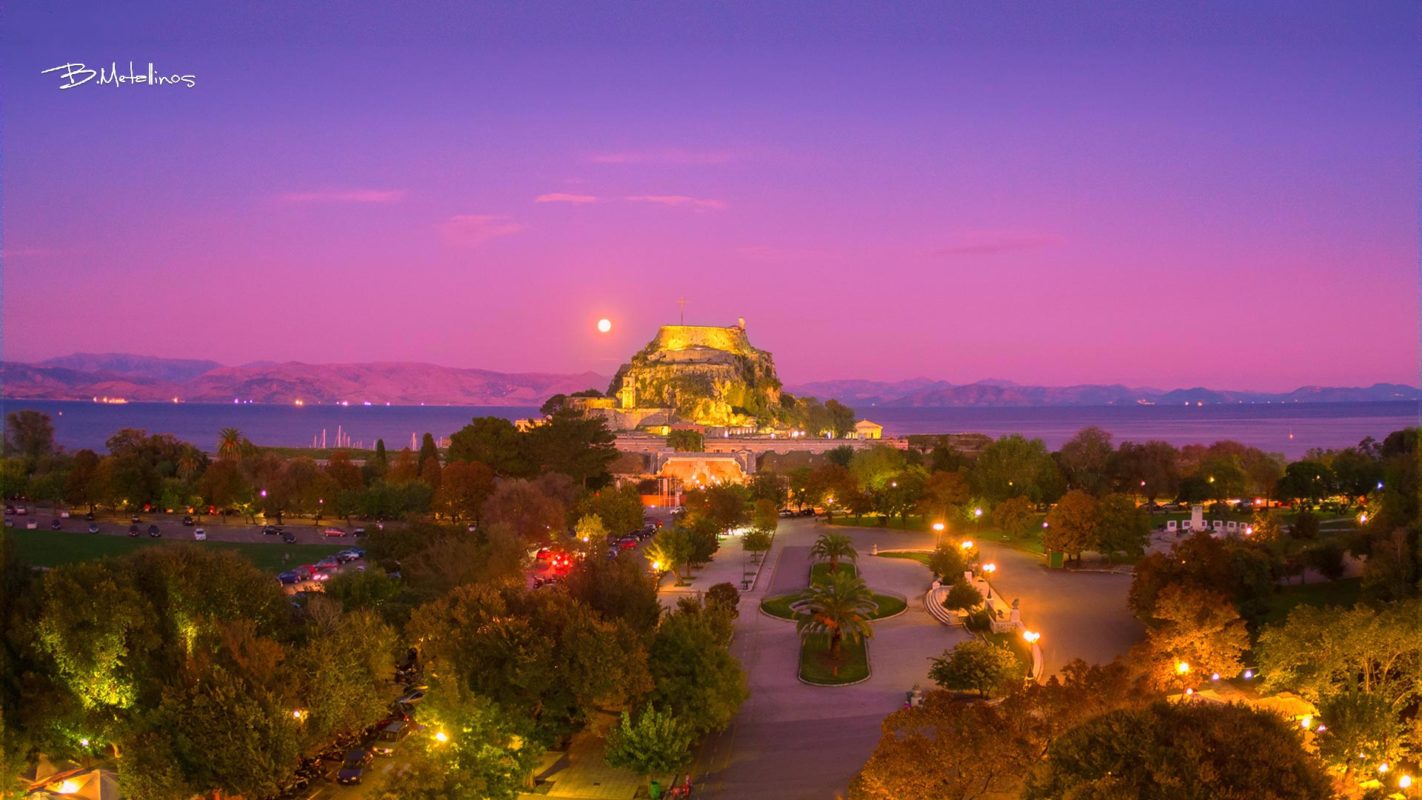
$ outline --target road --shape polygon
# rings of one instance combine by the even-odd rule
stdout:
[[[811,520],[785,520],[766,564],[774,572],[756,591],[744,594],[732,649],[747,672],[751,695],[727,730],[709,738],[697,757],[698,794],[716,800],[816,800],[841,796],[878,741],[883,717],[903,704],[905,692],[917,684],[927,689],[929,660],[968,636],[961,629],[942,626],[925,611],[920,599],[932,579],[927,569],[913,560],[871,557],[871,549],[919,549],[933,546],[933,534],[872,528],[832,527]],[[764,597],[802,588],[808,581],[808,548],[819,534],[828,531],[850,535],[860,554],[859,569],[874,590],[899,592],[910,599],[906,614],[874,623],[875,634],[870,643],[872,677],[859,685],[831,688],[805,686],[796,678],[798,646],[793,624],[760,614],[757,606]],[[1041,641],[1049,673],[1078,657],[1094,663],[1109,662],[1141,638],[1144,632],[1125,604],[1131,576],[1046,570],[1040,557],[987,542],[980,549],[984,559],[999,565],[993,585],[1008,598],[1021,598],[1024,622],[1043,634]]]

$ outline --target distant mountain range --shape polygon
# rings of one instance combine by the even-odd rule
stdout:
[[[1157,404],[1162,405],[1195,404],[1367,402],[1422,400],[1422,391],[1406,385],[1379,383],[1366,387],[1332,387],[1306,386],[1287,392],[1230,391],[1194,388],[1168,390],[1129,387],[1122,385],[1082,385],[1051,387],[1021,385],[993,379],[963,385],[920,378],[894,382],[851,380],[811,382],[788,388],[791,393],[836,399],[856,408],[875,406],[906,407],[1022,406],[1087,406]]]
[[[505,373],[408,362],[322,364],[259,362],[238,366],[224,366],[215,362],[169,359],[123,354],[76,354],[32,364],[0,363],[0,385],[6,398],[78,400],[107,397],[133,401],[233,402],[275,403],[350,404],[539,406],[552,394],[607,388],[610,378],[592,372],[577,374]]]
[[[553,394],[607,388],[610,378],[593,372],[577,374],[508,373],[407,362],[343,364],[255,362],[239,366],[225,366],[213,361],[163,358],[126,354],[80,354],[33,363],[0,363],[0,387],[4,397],[20,399],[85,400],[106,397],[131,401],[244,402],[290,404],[298,400],[315,404],[342,403],[537,406]],[[1165,390],[1118,385],[1030,386],[992,379],[964,385],[921,378],[892,382],[860,380],[819,381],[786,388],[793,394],[837,399],[860,410],[874,406],[917,407],[983,406],[1098,406],[1102,405],[1361,402],[1422,400],[1422,391],[1410,386],[1378,383],[1368,387],[1305,387],[1282,393],[1213,390],[1202,388]]]

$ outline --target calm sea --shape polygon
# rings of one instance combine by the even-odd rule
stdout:
[[[1160,439],[1179,445],[1231,439],[1294,459],[1312,447],[1337,448],[1354,445],[1368,435],[1380,440],[1390,432],[1419,424],[1419,406],[1413,403],[1354,403],[1350,404],[993,408],[906,408],[872,407],[857,409],[862,416],[884,425],[887,435],[915,433],[978,432],[994,436],[1015,433],[1042,439],[1054,450],[1080,429],[1093,424],[1111,432],[1116,441]],[[51,415],[59,443],[67,448],[102,448],[107,437],[124,426],[172,434],[210,451],[215,448],[219,430],[233,426],[259,445],[308,446],[321,443],[324,430],[327,446],[336,446],[338,432],[354,445],[370,447],[381,437],[390,449],[399,449],[427,431],[444,438],[478,415],[516,419],[536,415],[536,409],[519,407],[387,406],[306,406],[138,403],[107,405],[84,402],[0,400],[4,412],[31,408]]]

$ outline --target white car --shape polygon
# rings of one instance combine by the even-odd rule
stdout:
[[[195,528],[193,533],[195,541],[207,541],[207,535],[205,529],[201,528]]]

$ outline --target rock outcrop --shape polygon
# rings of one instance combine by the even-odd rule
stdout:
[[[781,383],[776,374],[771,354],[750,345],[743,324],[728,327],[672,325],[662,327],[655,338],[616,372],[608,393],[622,412],[653,408],[670,410],[678,420],[707,426],[758,427],[771,424],[783,418]]]

